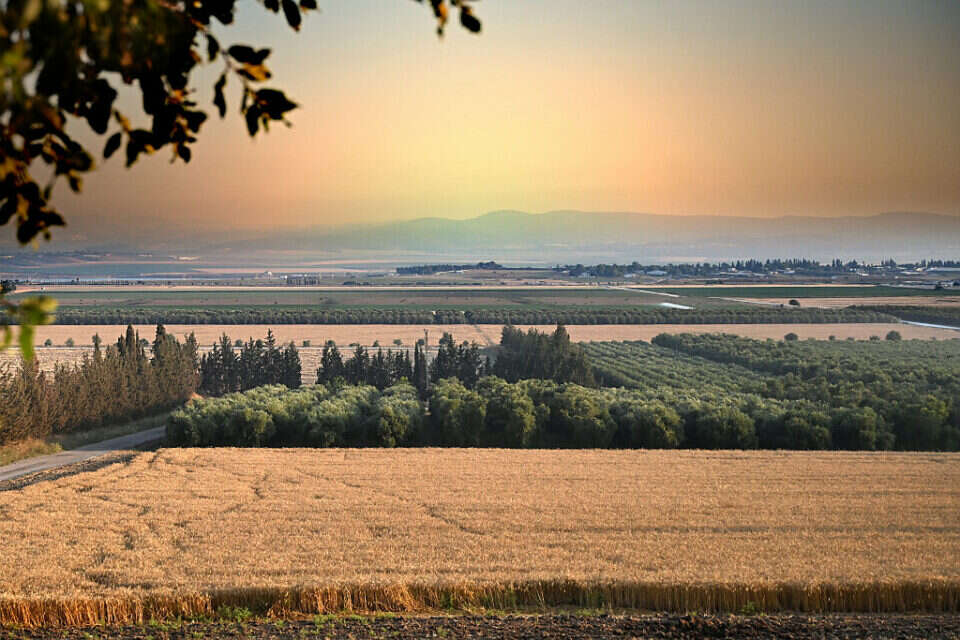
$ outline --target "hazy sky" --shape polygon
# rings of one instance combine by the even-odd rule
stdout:
[[[251,142],[237,113],[237,83],[228,84],[229,118],[207,122],[190,166],[171,165],[165,152],[125,171],[120,153],[89,179],[85,195],[74,199],[60,186],[57,202],[78,229],[94,218],[150,227],[159,222],[200,226],[322,225],[430,216],[469,217],[504,207],[535,211],[566,209],[741,215],[835,215],[911,209],[960,214],[960,3],[955,0],[715,0],[486,0],[475,5],[485,33],[475,37],[452,24],[444,41],[435,37],[429,8],[408,0],[320,0],[321,12],[309,15],[299,35],[252,0],[244,2],[235,27],[220,30],[223,41],[272,46],[273,86],[281,87],[303,106],[290,117],[294,124]],[[198,99],[209,106],[218,63],[199,76]]]

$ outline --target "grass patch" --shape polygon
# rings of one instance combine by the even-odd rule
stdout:
[[[11,443],[0,447],[0,466],[8,465],[21,460],[33,457],[57,453],[63,449],[58,443],[36,438],[27,438],[27,439]]]

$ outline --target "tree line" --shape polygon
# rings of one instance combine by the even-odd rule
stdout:
[[[515,325],[548,324],[583,325],[606,324],[782,324],[888,322],[895,321],[891,315],[868,308],[823,309],[817,308],[739,307],[715,307],[691,309],[674,309],[650,305],[625,307],[592,306],[586,307],[515,308],[505,307],[469,309],[438,309],[434,310],[401,308],[338,309],[301,307],[242,307],[108,308],[61,307],[55,318],[58,324],[376,324],[511,324]]]
[[[503,266],[494,261],[488,261],[469,264],[431,264],[397,267],[395,272],[399,275],[429,275],[446,272],[476,270],[494,270],[503,269]]]
[[[899,265],[894,259],[883,260],[879,265],[872,265],[855,260],[844,261],[838,258],[825,262],[802,259],[769,259],[763,260],[751,259],[712,263],[708,262],[692,263],[642,264],[636,261],[631,263],[619,264],[615,263],[590,265],[570,264],[553,267],[554,272],[566,273],[572,276],[588,275],[596,277],[621,277],[627,274],[642,274],[650,271],[659,272],[672,276],[702,276],[727,275],[738,272],[746,272],[754,274],[766,274],[789,271],[802,275],[838,275],[865,269],[876,272],[895,269],[899,267],[905,269],[923,269],[931,267],[946,267],[955,268],[959,262],[948,260],[923,260],[913,263],[904,263]]]
[[[674,390],[597,389],[533,379],[510,383],[496,376],[483,376],[471,390],[455,378],[442,379],[433,385],[425,403],[414,386],[404,382],[379,390],[369,385],[318,385],[294,390],[273,386],[206,400],[194,401],[172,415],[166,431],[171,443],[183,446],[312,446],[335,447],[372,446],[431,446],[541,448],[864,449],[893,448],[893,442],[878,413],[869,407],[825,408],[808,401],[780,401],[743,393],[691,393]]]
[[[197,341],[192,333],[182,343],[158,324],[153,342],[145,341],[130,325],[115,344],[105,346],[98,334],[93,337],[93,351],[76,364],[56,364],[52,372],[42,371],[36,359],[22,361],[18,369],[0,368],[0,445],[30,437],[42,437],[93,428],[132,420],[181,405],[198,392],[210,397],[270,384],[280,384],[292,388],[300,387],[300,357],[292,343],[280,348],[269,331],[266,340],[250,340],[237,349],[225,334],[207,355],[200,356]]]
[[[489,358],[485,363],[481,358],[479,345],[465,341],[458,345],[451,334],[445,332],[439,341],[437,355],[428,363],[425,349],[419,340],[415,345],[412,358],[408,350],[394,351],[378,349],[375,355],[363,346],[356,346],[351,356],[345,361],[335,343],[329,340],[323,349],[320,365],[317,370],[317,383],[332,383],[336,385],[369,385],[381,390],[399,383],[411,383],[421,398],[426,398],[431,384],[445,377],[457,377],[470,387],[474,386],[481,375],[490,369]]]
[[[58,364],[51,373],[41,371],[36,360],[24,361],[18,371],[0,371],[0,444],[30,437],[40,437],[93,428],[120,421],[133,419],[182,404],[195,392],[198,381],[197,343],[192,334],[182,343],[158,325],[149,356],[143,341],[130,326],[114,345],[103,347],[99,336],[94,336],[94,350],[77,365]]]
[[[218,396],[233,392],[242,391],[269,384],[281,384],[289,388],[299,387],[301,383],[301,360],[293,341],[283,347],[278,345],[272,331],[268,330],[265,340],[251,338],[236,351],[230,338],[224,333],[211,350],[202,356],[199,363],[200,382],[199,391],[204,395]]]
[[[495,362],[483,357],[478,343],[463,341],[458,345],[450,333],[445,332],[439,341],[437,353],[429,363],[419,340],[415,346],[412,361],[409,351],[377,350],[376,354],[362,346],[356,346],[350,358],[344,359],[335,343],[330,341],[324,346],[317,374],[318,383],[369,385],[381,390],[401,382],[412,383],[421,398],[426,398],[432,385],[444,379],[456,378],[468,389],[474,388],[482,376],[492,374],[513,382],[522,379],[536,378],[594,386],[592,371],[582,347],[572,343],[564,325],[559,325],[551,335],[531,328],[526,333],[509,325],[503,328]]]
[[[855,307],[860,310],[886,314],[903,320],[960,327],[960,306],[928,306],[906,305],[864,305]]]

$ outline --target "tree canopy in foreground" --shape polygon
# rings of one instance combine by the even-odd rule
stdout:
[[[236,0],[134,0],[116,1],[72,0],[3,0],[0,9],[0,226],[14,220],[18,242],[27,243],[38,237],[51,238],[51,228],[64,225],[64,218],[51,204],[53,186],[63,177],[74,192],[81,192],[84,174],[96,169],[95,154],[107,159],[122,149],[128,168],[142,155],[169,148],[173,160],[188,163],[208,112],[196,100],[190,77],[201,65],[219,63],[224,67],[215,84],[213,105],[221,118],[227,114],[227,82],[239,86],[239,112],[251,137],[267,130],[271,121],[287,122],[286,115],[298,106],[281,90],[268,85],[272,75],[267,65],[270,49],[240,43],[224,44],[211,32],[214,22],[229,26],[234,20]],[[482,26],[466,0],[428,0],[441,35],[452,10],[459,12],[459,22],[467,31],[479,32]],[[268,13],[280,14],[295,32],[301,28],[304,14],[317,8],[316,0],[259,0]],[[36,300],[18,305],[3,301],[5,311],[26,327],[43,322],[54,308],[50,300]],[[142,99],[142,113],[121,112],[116,103],[118,82],[132,87]],[[104,145],[94,153],[75,138],[83,121]],[[21,334],[21,348],[28,357],[32,352],[32,335],[28,329]],[[12,336],[5,328],[0,345],[7,346]],[[49,173],[46,182],[36,176]]]

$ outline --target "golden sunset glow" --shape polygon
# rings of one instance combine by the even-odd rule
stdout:
[[[105,163],[79,199],[57,192],[75,230],[92,216],[121,225],[190,223],[200,227],[319,226],[434,216],[462,218],[504,208],[538,211],[566,209],[726,215],[860,215],[897,210],[960,214],[960,5],[947,1],[679,2],[553,0],[549,3],[491,0],[478,6],[485,32],[477,37],[457,29],[438,41],[421,5],[400,0],[325,1],[297,35],[252,3],[241,10],[236,28],[222,29],[222,40],[270,46],[274,85],[282,88],[302,106],[292,114],[293,129],[274,127],[268,136],[249,140],[237,111],[237,87],[228,85],[228,119],[208,121],[190,167],[168,164],[168,156],[150,158],[134,171],[125,171],[119,158]],[[210,65],[197,88],[199,101],[208,106],[219,65]]]

